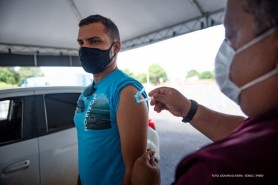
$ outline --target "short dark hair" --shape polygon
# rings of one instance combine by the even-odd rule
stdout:
[[[278,26],[278,1],[276,0],[245,0],[245,4],[244,9],[247,13],[250,13],[254,15],[255,17],[256,30],[256,34],[258,35],[262,33],[268,29],[272,27]]]
[[[79,22],[79,27],[80,27],[94,23],[102,23],[105,27],[105,31],[110,38],[112,42],[116,40],[120,41],[120,37],[118,28],[117,27],[114,22],[110,19],[100,15],[95,14],[97,15],[91,15],[83,19]]]

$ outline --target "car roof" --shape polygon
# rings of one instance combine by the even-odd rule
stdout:
[[[20,87],[4,89],[0,89],[0,98],[13,97],[25,96],[34,95],[48,94],[59,93],[81,93],[85,87],[81,86],[47,86],[45,87]]]

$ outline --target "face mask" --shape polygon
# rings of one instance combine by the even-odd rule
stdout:
[[[110,59],[110,55],[109,57],[110,51],[111,49],[114,44],[114,42],[110,47],[110,48],[106,50],[102,50],[97,48],[93,48],[81,47],[79,51],[79,57],[83,68],[86,72],[95,74],[103,72],[107,66],[111,61],[115,55]]]
[[[239,104],[239,98],[241,91],[242,91],[252,86],[273,76],[277,74],[278,72],[276,68],[275,69],[260,77],[246,84],[241,87],[238,87],[230,78],[230,68],[233,60],[236,54],[237,54],[257,43],[265,38],[269,35],[276,31],[276,28],[273,28],[258,37],[257,37],[246,44],[240,48],[236,51],[224,40],[217,54],[215,61],[215,68],[216,80],[222,92],[228,97],[238,104]]]

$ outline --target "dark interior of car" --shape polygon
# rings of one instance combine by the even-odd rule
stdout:
[[[0,121],[0,142],[1,144],[7,142],[19,139],[21,138],[21,133],[22,115],[22,106],[23,104],[21,100],[12,99],[12,100],[5,101],[7,109],[8,109],[6,118],[1,118]],[[1,109],[5,107],[3,106],[1,106]],[[1,110],[1,112],[4,112],[4,110]]]

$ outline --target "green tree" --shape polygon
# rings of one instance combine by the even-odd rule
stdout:
[[[147,77],[145,73],[140,73],[142,74],[137,74],[135,78],[141,83],[146,83],[147,81]]]
[[[39,69],[41,68],[35,67],[21,67],[17,72],[19,76],[18,84],[21,85],[24,80],[30,77],[37,77],[44,76],[43,72]]]
[[[1,67],[0,70],[0,82],[6,83],[7,84],[11,84],[13,85],[18,83],[19,76],[18,75],[14,69],[10,67]]]
[[[149,67],[148,71],[149,69],[149,74],[150,82],[153,83],[159,83],[161,78],[162,80],[163,78],[163,82],[164,82],[168,81],[168,77],[166,72],[162,67],[157,64],[153,64]]]
[[[123,71],[128,75],[134,78],[135,77],[134,73],[133,73],[128,69],[124,69]]]
[[[212,71],[205,71],[201,73],[200,72],[199,79],[213,79],[214,77],[214,72]]]
[[[129,69],[124,69],[123,71],[130,76],[137,80],[141,83],[146,83],[147,81],[146,74],[142,73],[140,74],[136,74],[132,73]]]
[[[200,77],[199,76],[199,72],[193,69],[193,70],[188,71],[186,77],[186,78],[190,78],[196,76]]]

